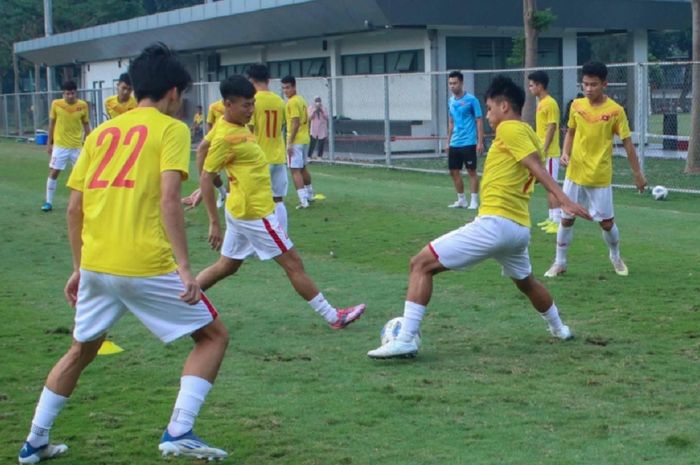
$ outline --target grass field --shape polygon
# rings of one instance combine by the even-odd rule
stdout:
[[[371,361],[364,354],[378,345],[380,328],[387,319],[401,314],[406,285],[408,261],[427,241],[464,223],[470,214],[444,208],[454,200],[448,176],[312,164],[314,186],[329,199],[305,211],[296,211],[289,196],[290,233],[308,269],[331,302],[341,306],[361,302],[369,304],[365,317],[343,332],[332,332],[293,291],[276,264],[251,261],[235,277],[219,284],[208,293],[231,331],[231,345],[218,380],[201,413],[196,429],[201,436],[232,452],[228,463],[247,465],[523,465],[626,464],[697,465],[700,454],[700,406],[696,400],[700,382],[700,286],[698,282],[700,205],[698,196],[674,194],[664,203],[627,191],[616,191],[616,211],[629,278],[615,276],[597,225],[577,223],[568,275],[546,283],[577,338],[565,344],[547,337],[546,326],[493,261],[463,273],[447,273],[437,277],[434,296],[422,328],[423,346],[415,361]],[[61,294],[70,269],[64,214],[67,190],[60,187],[53,214],[40,213],[48,158],[38,147],[0,142],[1,278],[0,463],[15,463],[47,371],[69,345],[72,314]],[[161,464],[156,444],[170,414],[178,386],[180,367],[192,344],[186,339],[165,347],[128,315],[111,332],[112,339],[127,350],[119,355],[100,357],[84,374],[72,399],[52,430],[52,437],[71,446],[67,456],[50,463],[78,465]],[[187,214],[190,249],[196,271],[217,259],[206,245],[206,215],[202,208]],[[530,250],[535,274],[542,275],[554,256],[554,238],[534,229]],[[538,192],[531,203],[534,220],[545,216],[544,194]]]

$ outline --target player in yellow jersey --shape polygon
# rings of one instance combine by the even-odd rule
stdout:
[[[306,101],[296,92],[296,79],[292,76],[286,76],[281,79],[283,92],[288,99],[285,111],[287,146],[287,161],[298,196],[300,202],[296,209],[307,208],[314,199],[314,193],[310,174],[307,168],[307,152],[306,148],[310,141],[307,107]]]
[[[45,201],[40,210],[50,212],[53,208],[53,201],[59,175],[69,161],[74,166],[79,157],[83,134],[87,137],[90,132],[88,106],[86,102],[77,98],[77,84],[73,81],[67,81],[62,84],[63,98],[52,101],[50,113],[48,141],[48,151],[50,158]]]
[[[563,189],[569,198],[586,206],[593,219],[600,224],[603,231],[603,238],[609,248],[609,256],[616,274],[623,276],[628,276],[628,269],[621,257],[619,244],[620,236],[614,218],[612,186],[612,157],[613,139],[616,134],[622,141],[639,192],[644,192],[646,180],[641,170],[632,140],[627,118],[624,109],[605,94],[607,83],[607,68],[603,63],[589,62],[582,67],[582,85],[585,97],[574,100],[571,106],[561,160],[563,165],[568,165]],[[574,218],[564,212],[557,234],[556,258],[553,264],[545,274],[546,277],[554,277],[567,272],[567,253],[573,237]]]
[[[117,89],[117,94],[109,97],[105,100],[104,105],[110,119],[118,116],[136,107],[138,103],[132,94],[132,87],[130,78],[128,73],[123,73],[119,76],[116,91]]]
[[[224,107],[223,100],[217,100],[217,101],[209,105],[207,115],[207,133],[211,131],[215,125],[216,121],[223,115],[224,111]]]
[[[287,212],[284,201],[288,188],[288,180],[286,166],[285,142],[282,131],[285,115],[285,104],[281,97],[269,90],[269,82],[270,76],[268,68],[263,64],[254,64],[249,67],[246,74],[256,89],[254,114],[250,125],[256,137],[256,141],[265,154],[269,165],[272,188],[273,201],[275,202],[275,213],[283,229],[287,232]]]
[[[203,109],[201,105],[196,106],[196,111],[193,117],[192,132],[192,136],[193,142],[200,142],[203,137],[203,126],[204,120],[203,113]]]
[[[72,190],[68,210],[68,231],[73,257],[73,272],[65,286],[65,296],[75,311],[73,342],[69,350],[51,370],[37,405],[29,435],[19,454],[19,463],[32,464],[65,453],[68,447],[49,443],[49,430],[75,388],[81,373],[94,359],[107,331],[127,312],[131,312],[155,335],[166,343],[187,335],[193,337],[194,345],[183,368],[180,388],[171,419],[159,443],[160,453],[218,460],[228,455],[222,450],[209,446],[192,432],[194,421],[215,379],[228,343],[228,333],[213,307],[202,293],[190,270],[183,214],[180,202],[180,185],[187,178],[190,154],[190,136],[187,126],[174,118],[182,103],[182,92],[192,83],[189,74],[176,57],[161,43],[145,49],[131,64],[129,69],[138,103],[137,108],[120,117],[100,125],[87,139],[81,156],[68,182]]]
[[[529,125],[521,120],[521,110],[525,100],[525,92],[508,77],[499,76],[492,81],[486,95],[487,118],[496,135],[486,158],[481,185],[481,201],[477,218],[473,222],[433,240],[411,260],[408,290],[404,308],[403,323],[397,338],[368,353],[371,358],[402,358],[416,356],[418,349],[415,339],[432,293],[434,275],[444,271],[467,269],[489,258],[493,258],[501,264],[503,274],[511,278],[520,291],[528,297],[533,306],[547,322],[551,336],[564,340],[572,338],[571,330],[562,322],[552,298],[547,289],[533,277],[529,256],[530,222],[528,205],[535,179],[560,200],[563,209],[573,214],[588,218],[588,213],[583,207],[570,201],[543,167],[544,155],[537,136]]]
[[[270,173],[266,156],[247,127],[254,112],[255,88],[244,76],[231,76],[221,82],[220,87],[225,107],[224,116],[217,122],[200,178],[200,186],[210,222],[208,240],[213,249],[222,251],[219,260],[197,275],[197,281],[202,289],[206,290],[220,280],[237,272],[245,259],[255,254],[262,260],[274,259],[285,271],[293,287],[333,329],[341,329],[361,317],[366,306],[362,304],[344,309],[337,309],[330,304],[305,272],[301,258],[287,235],[278,222],[272,197]],[[226,203],[226,230],[223,239],[211,179],[221,170],[225,170],[229,178],[231,191]]]
[[[558,180],[560,153],[560,111],[557,102],[548,92],[549,76],[545,71],[536,71],[528,75],[528,84],[529,90],[538,100],[536,112],[536,132],[542,144],[546,158],[545,167],[554,180]],[[547,234],[556,234],[561,217],[561,210],[553,194],[548,193],[549,216],[545,221],[538,223]]]

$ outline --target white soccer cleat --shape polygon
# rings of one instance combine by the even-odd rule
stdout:
[[[213,447],[209,445],[198,437],[191,431],[180,436],[176,437],[172,437],[166,429],[163,434],[161,441],[158,447],[163,456],[182,456],[191,457],[197,459],[204,459],[209,461],[216,460],[222,460],[228,456],[228,453],[221,449]]]
[[[628,276],[629,272],[627,267],[623,260],[620,258],[615,259],[611,258],[611,262],[617,275],[622,276]]]
[[[69,448],[64,444],[49,444],[36,448],[27,442],[25,442],[19,453],[18,460],[20,464],[35,464],[43,460],[54,458],[65,453]]]
[[[567,269],[567,267],[568,266],[555,263],[551,265],[551,266],[544,274],[545,277],[549,277],[550,278],[555,277],[561,275],[565,273]]]
[[[567,325],[563,325],[558,329],[553,329],[550,325],[549,331],[553,337],[566,341],[574,338],[574,336],[570,329]]]
[[[374,350],[369,351],[367,354],[370,358],[378,359],[401,358],[412,358],[416,356],[418,351],[418,347],[415,341],[407,342],[403,342],[395,339]]]
[[[448,205],[448,208],[467,208],[468,206],[468,205],[465,201],[461,201],[457,200],[452,204]]]
[[[470,210],[477,210],[479,205],[477,204],[479,203],[470,203],[468,207],[466,207]]]

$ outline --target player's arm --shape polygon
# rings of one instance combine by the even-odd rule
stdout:
[[[647,183],[646,179],[644,175],[641,170],[636,150],[632,141],[631,137],[626,137],[622,142],[627,155],[628,162],[633,172],[636,186],[640,193],[643,193]]]
[[[548,153],[551,144],[554,138],[557,128],[557,123],[550,123],[547,125],[544,144],[543,149],[544,153]]]
[[[202,169],[200,176],[200,188],[202,200],[205,206],[209,220],[209,230],[208,241],[213,250],[219,250],[222,244],[223,237],[218,214],[218,210],[216,206],[216,197],[214,183],[217,173],[213,173]]]
[[[90,122],[84,122],[83,125],[84,137],[87,138],[91,131],[91,129],[89,123]]]
[[[52,150],[54,142],[54,136],[56,123],[56,119],[54,118],[50,118],[49,123],[47,149],[49,156],[52,154]]]
[[[291,146],[292,146],[293,142],[295,139],[300,127],[300,117],[291,117],[291,128],[289,128],[288,143],[288,149],[287,147],[288,152],[292,150]]]
[[[477,144],[476,148],[477,154],[482,155],[484,148],[484,136],[483,117],[476,117],[477,135]]]
[[[192,305],[198,302],[200,298],[200,289],[192,274],[189,259],[185,228],[184,215],[180,202],[182,175],[181,171],[171,170],[161,172],[161,197],[160,202],[162,219],[165,231],[172,248],[177,263],[179,276],[185,288],[179,297],[187,303]]]
[[[575,134],[576,129],[569,127],[566,132],[565,138],[563,146],[562,153],[560,158],[561,164],[565,166],[569,164],[571,151]]]
[[[451,116],[452,115],[447,114],[449,115],[448,116],[447,139],[444,151],[447,152],[449,151],[449,148],[453,130],[454,128],[454,122]]]
[[[559,201],[563,210],[568,214],[578,216],[588,220],[592,219],[587,209],[578,204],[573,202],[568,198],[559,185],[550,175],[545,169],[537,152],[534,152],[520,161],[521,164],[526,167],[539,183]]]
[[[80,267],[81,259],[83,219],[84,218],[82,206],[83,196],[83,192],[76,190],[71,190],[66,216],[68,229],[68,237],[72,253],[73,271],[66,284],[64,290],[64,294],[71,307],[74,307],[76,303],[80,276]]]

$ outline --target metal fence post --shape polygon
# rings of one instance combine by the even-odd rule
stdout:
[[[384,133],[385,155],[385,162],[387,166],[391,166],[391,156],[390,121],[389,94],[389,76],[384,74]]]
[[[9,136],[9,121],[7,95],[3,95],[3,106],[4,134],[5,136]]]
[[[20,138],[24,134],[22,117],[21,106],[21,98],[20,94],[15,94],[16,101],[15,110],[16,108],[17,118],[17,125],[18,135]]]
[[[327,87],[328,93],[327,97],[329,114],[328,129],[328,142],[329,158],[331,162],[335,162],[335,129],[334,106],[334,101],[333,88],[334,82],[333,78],[326,77],[325,80]]]
[[[649,67],[644,63],[640,63],[637,69],[637,91],[638,99],[639,125],[638,129],[639,137],[638,153],[641,172],[644,173],[648,125],[650,102],[651,95],[649,91],[648,78]]]

